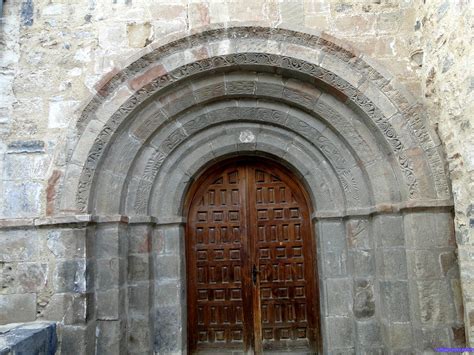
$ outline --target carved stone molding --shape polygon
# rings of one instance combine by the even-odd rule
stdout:
[[[409,127],[414,130],[418,143],[428,157],[428,163],[435,179],[435,187],[439,198],[449,197],[449,189],[441,157],[435,148],[437,144],[433,139],[432,134],[427,127],[422,108],[404,93],[390,76],[382,74],[365,60],[364,56],[342,47],[325,35],[318,36],[284,29],[274,29],[259,27],[232,27],[225,29],[213,29],[171,42],[146,54],[115,75],[99,89],[97,94],[86,107],[78,123],[79,131],[83,131],[89,122],[97,118],[96,113],[100,106],[108,102],[115,92],[125,85],[134,93],[108,118],[102,130],[96,138],[84,164],[79,183],[76,197],[77,207],[82,211],[87,210],[92,183],[104,152],[112,137],[116,135],[121,126],[146,100],[169,92],[177,83],[190,82],[195,78],[238,69],[248,69],[266,72],[283,72],[290,76],[306,76],[339,99],[348,103],[371,119],[390,144],[409,191],[408,199],[420,198],[418,181],[411,157],[406,154],[406,148],[389,121],[394,114],[402,115],[410,123]],[[235,42],[236,49],[242,43],[253,39],[278,42],[294,45],[301,50],[305,48],[321,52],[323,62],[331,66],[331,61],[336,60],[347,67],[347,73],[352,72],[357,73],[361,79],[355,85],[317,63],[313,63],[287,55],[261,52],[240,52],[222,55],[213,55],[217,43],[224,41]],[[168,58],[180,58],[181,53],[194,56],[196,60],[169,70]],[[181,132],[177,131],[167,140],[159,154],[164,155],[174,147],[181,138]],[[294,98],[294,103],[303,106],[313,99],[310,95],[300,95]],[[179,108],[174,106],[164,107],[164,115],[174,115]],[[235,87],[236,95],[251,91],[252,87]],[[346,187],[351,187],[351,179],[344,171],[340,174],[347,179]],[[378,95],[377,104],[369,98],[374,92]],[[159,168],[155,164],[147,170]],[[287,98],[291,99],[291,93],[286,93]],[[384,110],[391,115],[383,114]]]

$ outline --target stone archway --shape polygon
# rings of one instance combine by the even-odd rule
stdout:
[[[427,123],[422,106],[411,98],[389,74],[365,57],[326,35],[249,26],[210,29],[152,46],[136,60],[103,83],[85,108],[77,126],[77,139],[72,142],[57,214],[74,212],[94,215],[89,230],[88,268],[89,280],[90,328],[97,328],[96,350],[101,351],[181,351],[186,348],[183,224],[183,202],[191,181],[209,164],[234,155],[260,155],[275,156],[301,176],[315,206],[313,222],[319,236],[322,329],[324,350],[371,351],[412,348],[414,336],[444,334],[449,344],[452,340],[452,327],[461,321],[453,300],[458,275],[453,271],[455,243],[452,238],[451,197],[439,142]],[[445,268],[431,266],[432,259],[444,260]]]

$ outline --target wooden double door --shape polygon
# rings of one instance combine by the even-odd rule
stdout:
[[[315,251],[311,228],[307,196],[295,177],[282,167],[266,161],[241,160],[237,162],[220,164],[206,172],[194,184],[188,197],[188,215],[186,235],[188,311],[188,346],[190,353],[269,353],[273,352],[317,353],[320,347],[319,320],[319,308],[314,255]]]

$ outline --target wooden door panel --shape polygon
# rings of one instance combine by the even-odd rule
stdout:
[[[308,209],[301,199],[296,198],[294,188],[283,181],[279,175],[253,166],[251,173],[255,179],[250,179],[249,193],[254,194],[254,198],[250,197],[251,205],[250,217],[255,216],[256,222],[255,254],[259,272],[258,299],[261,318],[261,329],[262,349],[287,349],[305,342],[309,345],[310,325],[308,319],[308,306],[311,295],[307,286],[306,268],[311,266],[305,259],[304,251],[305,243],[302,232],[309,232],[307,215],[309,211],[305,210],[305,219],[301,209]]]
[[[245,231],[245,195],[244,174],[237,168],[232,167],[216,176],[212,176],[196,194],[195,200],[190,209],[187,233],[189,273],[188,292],[190,327],[191,349],[208,348],[243,348],[248,337],[245,333],[245,320],[244,305],[243,292],[244,270],[244,258],[247,241]]]
[[[260,353],[271,350],[282,351],[301,350],[311,352],[317,348],[318,334],[317,294],[314,282],[313,250],[308,205],[301,189],[288,175],[277,167],[244,161],[233,164],[224,165],[205,176],[198,182],[189,207],[186,241],[188,280],[188,332],[190,352],[215,351],[223,353],[239,350]]]

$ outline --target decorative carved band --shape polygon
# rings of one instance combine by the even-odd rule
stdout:
[[[90,152],[83,172],[80,181],[77,199],[78,208],[82,211],[86,210],[94,171],[98,165],[101,156],[112,134],[140,104],[169,86],[185,78],[189,79],[196,75],[224,68],[244,67],[250,64],[255,70],[255,66],[282,68],[307,75],[337,90],[347,97],[353,104],[361,109],[378,127],[392,147],[406,181],[410,199],[417,198],[419,190],[417,180],[410,160],[403,152],[405,148],[395,132],[389,121],[376,106],[376,105],[355,87],[327,70],[316,65],[299,59],[262,53],[239,53],[205,59],[178,68],[157,78],[152,82],[138,91],[114,113],[97,138]],[[170,142],[177,137],[169,137],[166,149],[168,151],[172,150],[176,143]],[[343,179],[347,178],[347,172],[343,171],[341,175]],[[349,187],[353,183],[349,180],[345,185]]]

